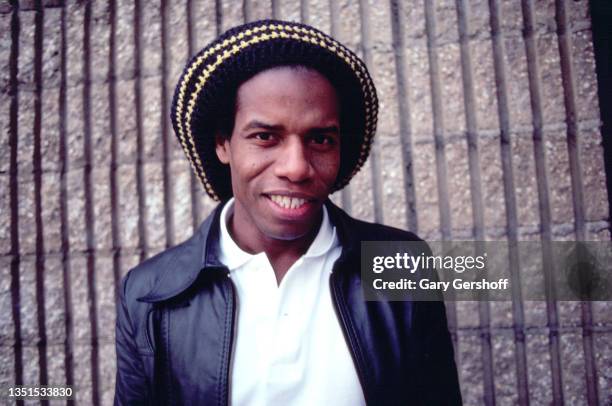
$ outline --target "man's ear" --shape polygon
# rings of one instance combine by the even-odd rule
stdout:
[[[221,162],[225,164],[229,164],[229,140],[225,137],[220,134],[216,134],[215,139],[216,153],[218,158]]]

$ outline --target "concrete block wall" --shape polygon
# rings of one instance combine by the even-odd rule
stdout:
[[[171,129],[168,113],[174,86],[186,60],[223,30],[246,21],[271,17],[309,23],[336,37],[363,57],[371,71],[380,97],[379,127],[371,158],[350,185],[332,198],[356,217],[412,230],[425,239],[556,240],[610,240],[610,226],[589,7],[587,0],[384,0],[272,0],[216,1],[210,0],[4,1],[0,1],[0,188],[0,302],[5,310],[0,317],[0,384],[73,384],[80,404],[112,404],[115,366],[114,348],[115,289],[120,278],[138,262],[186,239],[215,206],[197,183]],[[552,404],[606,404],[612,402],[612,307],[609,302],[579,303],[561,302],[549,309],[544,302],[448,303],[449,322],[455,344],[465,404]]]

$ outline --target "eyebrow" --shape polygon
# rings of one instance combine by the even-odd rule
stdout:
[[[247,131],[253,129],[264,129],[270,131],[280,131],[284,130],[284,125],[278,125],[270,124],[257,120],[252,120],[243,127],[243,131]],[[309,129],[308,133],[332,133],[339,134],[339,127],[335,125],[324,127],[316,127]]]

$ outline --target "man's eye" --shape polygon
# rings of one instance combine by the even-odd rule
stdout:
[[[313,135],[312,140],[315,144],[324,145],[332,145],[335,143],[335,139],[333,137],[323,134],[317,134]]]
[[[259,140],[262,141],[267,141],[271,140],[272,136],[272,134],[270,133],[261,132],[261,133],[254,134],[254,137]]]

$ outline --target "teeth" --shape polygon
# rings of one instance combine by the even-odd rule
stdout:
[[[301,206],[306,203],[306,199],[289,197],[289,196],[274,195],[270,195],[271,200],[280,206],[287,209],[295,209]]]

